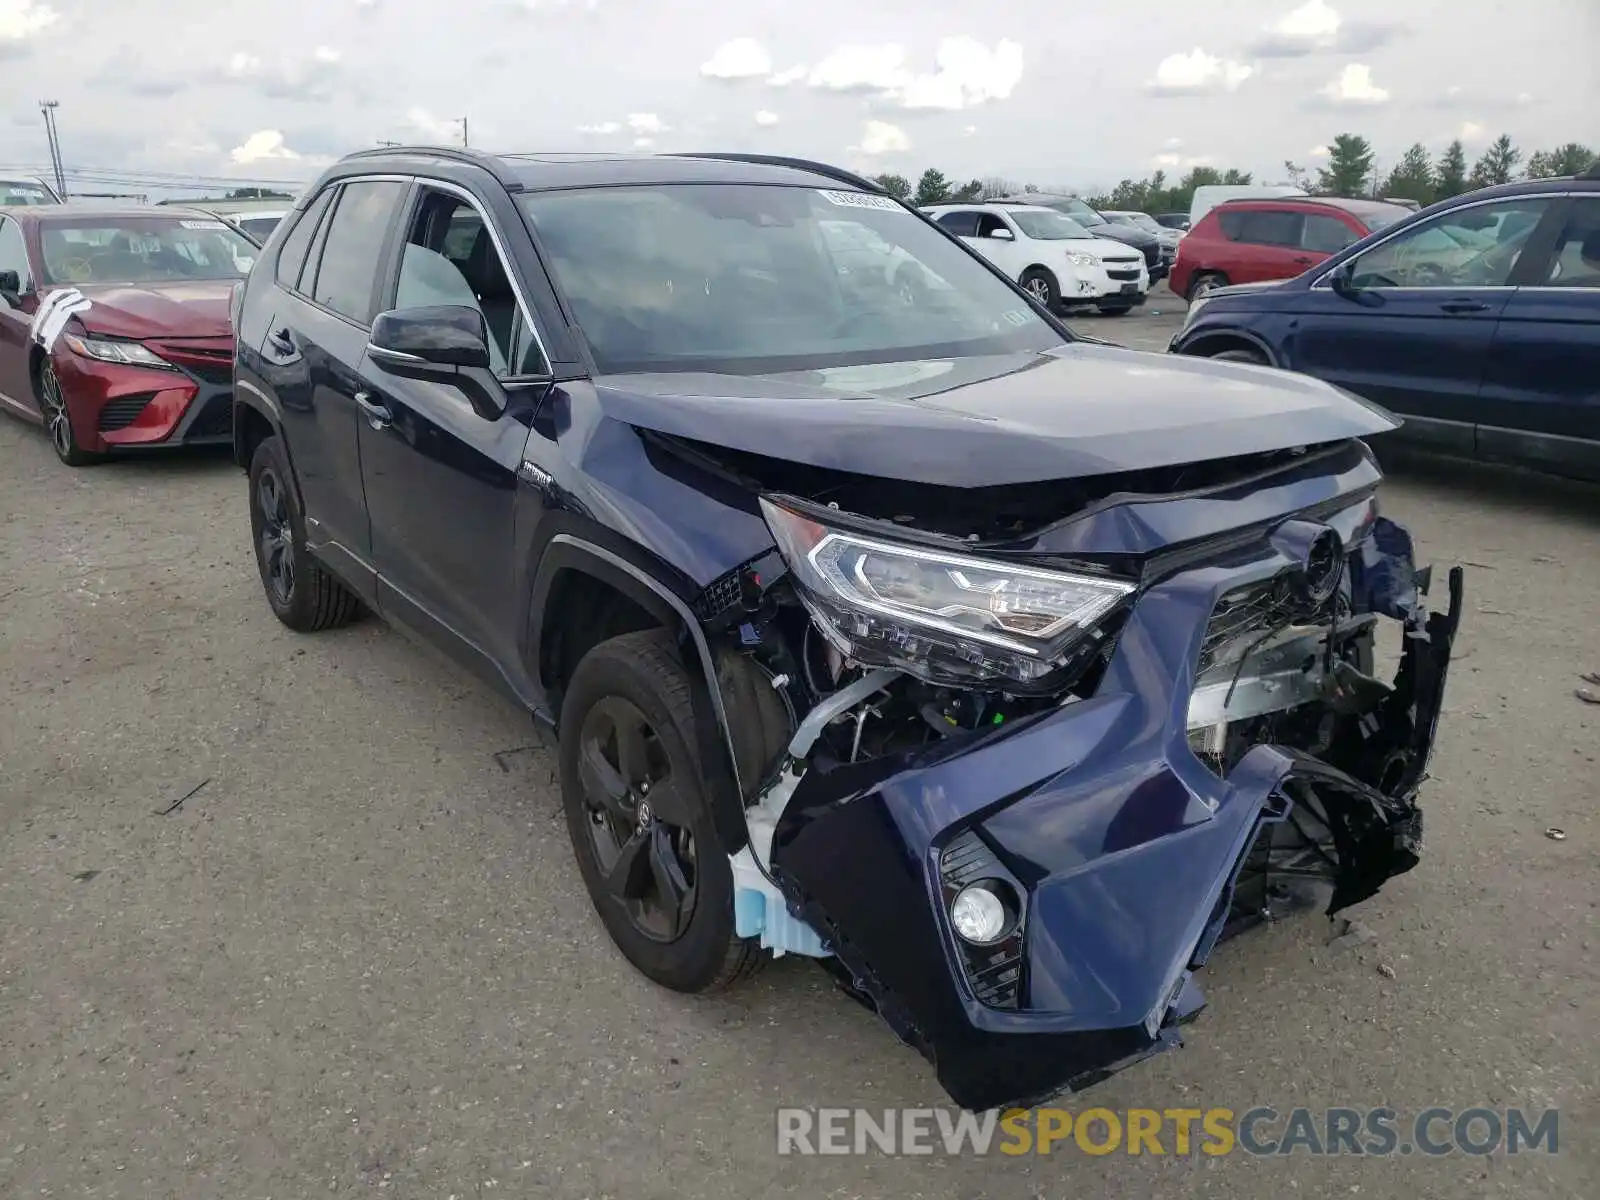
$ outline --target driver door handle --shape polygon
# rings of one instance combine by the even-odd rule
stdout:
[[[355,402],[367,419],[370,426],[375,430],[382,430],[390,427],[393,422],[393,415],[388,408],[373,401],[371,394],[366,391],[357,391],[353,397]]]
[[[1460,314],[1487,311],[1489,306],[1483,302],[1468,300],[1442,302],[1440,306],[1442,311],[1449,314]]]
[[[274,349],[283,354],[295,354],[295,343],[289,330],[285,328],[271,332],[268,336],[268,342]]]

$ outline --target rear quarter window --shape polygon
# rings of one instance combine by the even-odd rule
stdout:
[[[295,222],[284,242],[278,256],[275,274],[278,282],[291,289],[298,290],[311,241],[328,207],[334,189],[330,187],[323,190],[302,213],[285,218]]]

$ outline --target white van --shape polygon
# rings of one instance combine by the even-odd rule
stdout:
[[[1191,229],[1196,226],[1205,214],[1218,204],[1228,200],[1269,198],[1308,195],[1305,189],[1290,185],[1205,185],[1197,188],[1193,195],[1189,217]]]

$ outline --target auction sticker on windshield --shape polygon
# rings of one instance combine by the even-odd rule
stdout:
[[[180,220],[179,224],[182,228],[192,230],[220,230],[225,228],[225,224],[221,220],[207,219],[200,219],[196,220]]]
[[[868,209],[892,212],[909,213],[909,211],[889,197],[857,192],[818,189],[820,195],[836,206],[850,208]]]

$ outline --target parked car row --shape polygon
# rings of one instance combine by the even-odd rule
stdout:
[[[1235,201],[1211,210],[1181,245],[1172,285],[1191,297],[1186,323],[1170,344],[1176,353],[1274,366],[1325,379],[1405,417],[1394,437],[1457,455],[1514,462],[1600,480],[1600,167],[1578,178],[1535,180],[1472,192],[1419,211],[1371,202],[1298,199]]]

